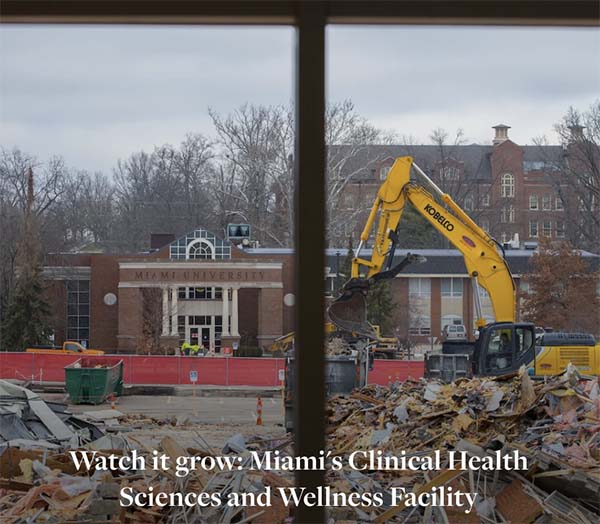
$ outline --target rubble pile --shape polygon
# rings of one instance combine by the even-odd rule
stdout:
[[[176,476],[174,464],[178,457],[213,457],[224,454],[242,455],[245,465],[251,451],[262,452],[276,448],[285,454],[291,454],[291,436],[273,439],[258,436],[249,438],[237,433],[227,441],[223,449],[215,449],[197,431],[193,447],[185,447],[172,436],[164,436],[157,446],[149,446],[138,439],[137,431],[142,428],[181,427],[187,423],[181,418],[158,419],[141,415],[126,415],[114,409],[88,411],[77,418],[70,414],[63,403],[45,401],[32,391],[5,381],[0,382],[0,523],[7,524],[43,523],[49,524],[109,522],[158,524],[169,523],[239,522],[245,519],[257,523],[283,522],[291,512],[277,497],[272,508],[248,507],[159,506],[152,503],[142,506],[122,507],[121,502],[122,488],[129,488],[129,494],[182,493],[219,492],[226,495],[231,492],[263,492],[266,486],[291,486],[294,479],[270,472],[241,470],[208,472],[196,470],[186,476]],[[95,462],[89,470],[85,466],[78,470],[69,451],[74,450],[96,452],[99,457],[128,457],[135,452],[150,464],[155,448],[169,457],[169,469],[130,469],[112,468],[109,472]]]
[[[326,340],[325,355],[330,356],[352,355],[354,351],[352,347],[348,341],[341,337],[334,337]]]
[[[583,378],[571,367],[563,376],[535,382],[524,372],[506,377],[461,379],[449,384],[429,380],[409,381],[384,387],[373,385],[330,399],[327,406],[328,426],[327,451],[344,465],[340,468],[326,467],[327,488],[336,494],[383,494],[383,505],[331,505],[327,509],[328,523],[485,524],[593,524],[600,514],[600,391],[597,379]],[[116,410],[98,410],[76,419],[58,404],[46,403],[30,391],[0,383],[0,415],[2,419],[0,447],[0,522],[8,524],[42,523],[49,524],[110,522],[127,524],[228,523],[283,524],[292,520],[293,508],[286,506],[276,489],[293,487],[293,472],[250,468],[253,456],[265,457],[269,452],[292,458],[292,436],[263,437],[234,434],[217,448],[194,429],[192,440],[183,441],[178,431],[188,423],[184,420],[160,420],[138,415],[124,415]],[[228,455],[239,461],[240,469],[206,471],[199,467],[180,477],[174,469],[113,468],[109,473],[97,465],[77,471],[69,450],[95,450],[99,457],[128,457],[135,453],[149,461],[156,451],[166,454],[172,466],[179,457],[212,458]],[[273,487],[272,505],[197,505],[149,503],[124,507],[120,502],[124,488],[131,494],[149,498],[154,494],[242,493],[258,495]],[[452,505],[410,506],[404,502],[392,504],[391,493],[399,486],[416,495],[443,489],[477,494],[471,513]],[[507,457],[517,452],[528,459],[526,469],[503,468],[468,470],[450,467],[450,454],[457,451],[479,460],[495,456]],[[440,455],[440,467],[433,469],[387,468],[371,463],[373,457],[425,458]],[[149,444],[139,437],[141,429],[172,431]],[[349,466],[352,453],[356,467]]]
[[[449,384],[425,380],[400,383],[385,387],[371,385],[347,395],[332,398],[327,407],[330,432],[328,438],[330,450],[337,455],[347,455],[358,450],[380,452],[383,457],[404,453],[408,457],[433,455],[439,449],[445,461],[441,472],[426,472],[373,470],[365,458],[366,471],[346,470],[329,474],[329,484],[339,490],[388,490],[392,486],[403,486],[416,493],[420,488],[445,485],[478,493],[477,513],[468,515],[453,508],[437,508],[424,513],[399,507],[375,511],[340,509],[333,510],[335,519],[372,522],[442,522],[461,524],[473,522],[507,522],[525,524],[532,522],[579,523],[596,522],[600,513],[600,397],[598,379],[582,379],[573,367],[562,376],[537,384],[522,370],[519,374],[505,377],[461,379]],[[506,455],[516,450],[527,459],[528,471],[472,472],[449,469],[447,458],[450,450],[459,450],[476,457],[492,456],[497,450]]]
[[[11,446],[53,449],[58,449],[63,446],[75,447],[100,437],[102,434],[96,426],[67,412],[65,404],[59,403],[45,402],[35,393],[25,388],[0,379],[0,446]]]
[[[127,488],[131,497],[140,494],[146,497],[172,493],[185,495],[189,493],[216,492],[226,495],[231,492],[263,492],[266,486],[291,486],[294,479],[270,472],[240,470],[207,472],[198,469],[185,476],[176,476],[174,464],[178,457],[203,457],[229,453],[247,457],[251,449],[260,452],[267,449],[291,449],[291,438],[265,439],[258,437],[247,439],[238,434],[230,438],[222,450],[214,449],[198,434],[196,441],[197,447],[183,447],[172,436],[165,436],[156,448],[170,457],[169,470],[126,470],[114,469],[109,472],[93,467],[88,471],[85,467],[78,472],[67,448],[48,450],[25,450],[10,446],[0,451],[0,522],[7,524],[43,523],[48,524],[111,522],[117,523],[171,523],[238,522],[247,518],[256,524],[282,522],[289,516],[289,510],[277,496],[272,507],[209,507],[178,505],[162,506],[151,503],[144,506],[123,507],[120,502],[122,489]],[[96,451],[102,456],[113,455],[119,457],[130,456],[134,450],[150,462],[153,451],[140,444],[133,434],[108,434],[78,449]],[[109,428],[115,429],[114,421],[110,420]],[[119,417],[125,423],[129,417]]]

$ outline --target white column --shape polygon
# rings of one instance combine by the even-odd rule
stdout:
[[[222,290],[222,336],[230,336],[229,329],[229,305],[228,292],[228,288],[223,287]]]
[[[178,289],[176,286],[171,288],[172,301],[171,312],[171,336],[178,336]]]
[[[233,287],[232,292],[232,300],[231,323],[231,336],[239,336],[238,325],[238,289]]]
[[[167,287],[163,287],[162,290],[162,336],[169,336],[169,291]]]

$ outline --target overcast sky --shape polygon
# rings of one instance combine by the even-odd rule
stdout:
[[[16,146],[43,159],[59,153],[71,167],[110,172],[118,158],[165,143],[178,144],[187,132],[214,133],[207,112],[208,106],[225,113],[247,102],[258,104],[288,104],[292,98],[294,34],[290,28],[83,27],[3,26],[0,30],[0,146],[11,148]],[[470,142],[490,143],[493,124],[505,123],[511,126],[510,137],[518,143],[530,143],[533,137],[545,134],[554,142],[552,126],[571,105],[583,110],[600,97],[600,33],[597,29],[338,27],[327,30],[329,100],[353,99],[358,111],[378,126],[428,142],[429,131],[440,126],[452,132],[461,127]]]

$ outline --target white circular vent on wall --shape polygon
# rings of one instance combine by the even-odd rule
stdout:
[[[284,296],[283,301],[286,306],[291,307],[295,305],[295,295],[291,293],[289,293]]]
[[[108,293],[104,296],[103,300],[106,305],[111,306],[117,303],[117,296],[113,293]]]

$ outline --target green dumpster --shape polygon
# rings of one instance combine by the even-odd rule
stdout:
[[[103,357],[87,357],[80,359],[64,368],[66,387],[71,402],[75,404],[100,404],[112,395],[121,396],[123,387],[123,360],[117,358]]]

